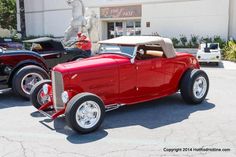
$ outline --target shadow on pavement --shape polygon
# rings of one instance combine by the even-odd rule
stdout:
[[[65,118],[61,117],[55,120],[53,124],[53,128],[49,128],[59,133],[67,135],[67,140],[72,143],[77,144],[87,143],[96,141],[106,137],[109,134],[104,130],[123,127],[139,125],[151,129],[155,129],[164,126],[180,122],[187,119],[193,113],[199,111],[209,110],[215,107],[215,105],[206,101],[199,105],[189,105],[185,104],[179,94],[174,95],[170,96],[160,99],[153,101],[147,102],[129,106],[122,107],[119,109],[112,111],[106,113],[105,119],[101,127],[96,131],[92,133],[88,134],[79,134],[71,129],[66,124]],[[47,119],[40,123],[47,123]]]
[[[138,125],[151,129],[153,129],[172,124],[180,122],[186,119],[193,113],[198,111],[209,110],[215,107],[215,105],[206,101],[199,105],[188,105],[184,103],[180,95],[179,94],[175,94],[175,95],[170,96],[160,99],[153,101],[135,105],[131,106],[127,106],[115,111],[107,113],[105,120],[103,124],[104,129],[107,129],[123,127],[127,126]]]
[[[108,134],[105,130],[101,129],[99,129],[96,131],[89,134],[80,134],[74,131],[69,127],[66,124],[65,118],[64,117],[60,117],[54,121],[54,128],[53,128],[56,132],[61,133],[67,135],[67,137],[66,139],[70,142],[76,144],[80,144],[93,142],[102,139],[108,135]]]
[[[29,106],[31,105],[29,101],[21,97],[16,96],[10,89],[9,91],[1,93],[0,94],[0,109],[14,107]]]

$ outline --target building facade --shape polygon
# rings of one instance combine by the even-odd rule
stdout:
[[[182,35],[189,37],[192,35],[197,35],[201,37],[212,37],[216,35],[226,39],[232,37],[236,39],[236,0],[83,0],[85,7],[95,12],[98,16],[99,32],[98,32],[101,39],[106,39],[123,35],[149,35],[158,34],[167,37],[178,37]],[[65,0],[25,0],[26,31],[27,35],[41,36],[46,35],[52,35],[56,37],[64,37],[64,32],[70,23],[71,17],[71,6],[70,8]],[[18,30],[20,30],[19,10],[18,8]]]

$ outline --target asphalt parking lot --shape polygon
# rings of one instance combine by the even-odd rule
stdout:
[[[11,91],[0,94],[0,157],[60,157],[64,156],[95,157],[101,156],[108,157],[130,157],[181,156],[219,156],[236,157],[236,67],[235,63],[227,62],[222,62],[219,67],[209,66],[204,65],[203,69],[208,73],[210,80],[210,89],[206,101],[200,105],[196,106],[186,105],[182,100],[179,94],[177,94],[157,100],[132,106],[121,108],[107,113],[104,123],[99,130],[93,133],[85,135],[78,134],[69,129],[65,124],[64,118],[60,118],[52,122],[37,112],[28,101],[23,100],[13,95]],[[216,149],[223,149],[220,151]],[[206,149],[212,149],[211,151]]]

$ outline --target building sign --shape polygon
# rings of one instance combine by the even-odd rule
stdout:
[[[142,10],[141,5],[132,5],[134,6],[129,6],[113,7],[101,7],[100,10],[100,18],[124,18],[137,17],[141,17],[142,15]]]

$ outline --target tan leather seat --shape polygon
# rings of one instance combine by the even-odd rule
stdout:
[[[149,55],[157,57],[162,57],[163,55],[163,51],[156,51],[152,50],[148,50],[147,49],[146,54]]]

